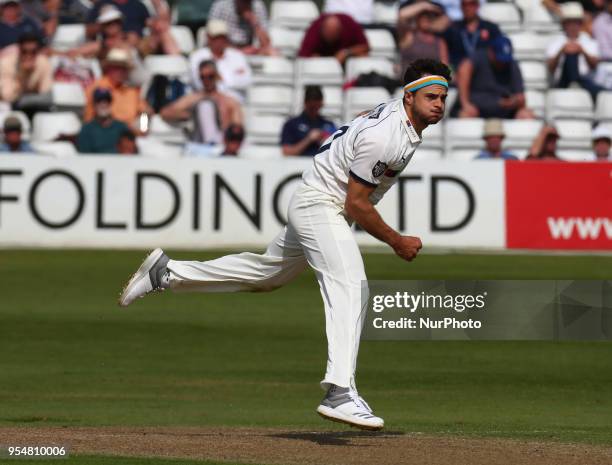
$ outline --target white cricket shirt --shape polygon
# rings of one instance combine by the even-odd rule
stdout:
[[[312,188],[328,195],[337,203],[343,205],[346,199],[349,176],[365,184],[376,188],[370,196],[370,201],[375,205],[396,181],[399,174],[407,165],[421,140],[406,114],[402,99],[397,99],[380,105],[365,115],[356,118],[348,125],[342,127],[327,139],[314,159],[312,167],[305,171],[302,177],[305,184]]]

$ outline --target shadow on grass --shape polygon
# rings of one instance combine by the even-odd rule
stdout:
[[[360,444],[351,442],[353,439],[366,438],[389,438],[403,436],[404,432],[396,431],[375,432],[365,431],[347,431],[335,432],[331,431],[325,432],[311,432],[297,431],[293,432],[271,434],[267,435],[270,437],[295,440],[309,441],[319,445],[336,446],[365,447],[370,447],[370,445],[362,443]]]

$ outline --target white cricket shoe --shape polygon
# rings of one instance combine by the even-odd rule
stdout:
[[[360,397],[356,391],[348,388],[343,388],[333,385],[328,391],[325,397],[317,409],[318,414],[325,419],[348,424],[355,427],[365,430],[377,431],[384,427],[384,419],[374,416],[372,410],[362,397]]]
[[[139,268],[126,285],[119,299],[118,304],[125,308],[138,298],[144,297],[147,294],[154,291],[163,290],[168,287],[167,264],[170,258],[164,254],[162,249],[157,248],[147,256]]]

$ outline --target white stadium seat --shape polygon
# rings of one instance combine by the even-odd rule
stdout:
[[[334,57],[314,57],[312,58],[298,58],[296,62],[296,83],[299,85],[309,84],[328,85],[334,85],[341,86],[343,81],[343,72],[340,64]]]
[[[423,132],[422,137],[423,141],[420,147],[428,148],[443,149],[444,147],[444,124],[442,120],[436,124],[428,126]]]
[[[536,137],[543,126],[543,122],[538,120],[526,120],[506,119],[502,121],[505,134],[503,146],[511,151],[515,151],[520,152],[531,147],[533,141]]]
[[[344,97],[342,89],[340,87],[332,86],[321,86],[324,98],[323,107],[321,110],[322,115],[336,122],[341,122],[343,118],[343,113]],[[298,87],[295,89],[292,113],[297,115],[303,111],[304,87]]]
[[[529,60],[536,61],[545,59],[547,45],[551,37],[549,36],[527,31],[523,31],[507,35],[513,44],[513,52],[514,58],[518,61]]]
[[[443,159],[443,153],[441,149],[428,148],[421,146],[416,150],[410,162],[431,161],[435,161]]]
[[[521,30],[521,18],[519,10],[513,3],[507,2],[496,2],[492,3],[488,2],[480,5],[479,15],[484,19],[488,20],[497,24],[504,33],[516,32]]]
[[[74,135],[79,133],[81,128],[81,122],[75,113],[71,112],[39,112],[34,115],[33,124],[32,139],[36,141],[45,142],[49,142],[54,141],[59,135]]]
[[[369,55],[373,57],[383,57],[395,61],[397,53],[395,40],[392,33],[386,29],[365,29],[365,33],[369,44],[370,50]]]
[[[278,50],[284,57],[292,58],[296,56],[303,40],[304,32],[303,30],[291,29],[272,25],[269,30],[271,45]]]
[[[172,36],[176,42],[182,54],[186,55],[192,52],[195,48],[195,42],[191,31],[187,26],[172,25],[170,31]]]
[[[260,85],[265,84],[270,85],[282,85],[293,86],[294,78],[294,67],[292,62],[286,58],[282,57],[262,57],[262,59],[256,64],[258,65],[252,67],[253,75],[253,85]]]
[[[570,89],[552,89],[548,91],[546,104],[547,110],[547,117],[549,120],[564,119],[585,119],[592,120],[593,116],[593,103],[589,93],[583,89],[574,88]]]
[[[346,70],[346,80],[349,81],[355,79],[361,74],[365,74],[374,71],[381,75],[387,76],[391,78],[396,78],[396,73],[392,62],[386,58],[378,57],[356,57],[347,59]]]
[[[136,144],[138,148],[139,154],[141,157],[165,160],[179,159],[182,155],[183,149],[183,144],[174,144],[166,143],[162,140],[151,137],[136,137]]]
[[[151,117],[149,128],[149,137],[163,141],[173,143],[183,143],[186,141],[185,128],[183,124],[171,124],[165,121],[159,114],[156,114]]]
[[[446,151],[447,157],[455,158],[452,152],[458,149],[466,149],[479,150],[484,146],[484,142],[482,138],[484,126],[484,120],[480,118],[452,118],[447,120],[444,127]]]
[[[86,28],[84,24],[59,24],[57,28],[52,40],[52,47],[57,50],[68,50],[76,47],[84,43],[86,39]]]
[[[52,104],[55,109],[65,109],[82,110],[86,102],[86,97],[82,87],[79,83],[73,82],[54,82],[52,85],[51,95],[52,93]]]
[[[10,116],[15,117],[21,122],[22,130],[22,135],[23,139],[28,140],[31,136],[31,127],[30,122],[26,114],[20,111],[4,111],[0,113],[0,131],[3,126],[5,119]]]
[[[279,145],[243,145],[240,149],[239,154],[239,158],[243,159],[256,160],[277,160],[283,158],[282,149]],[[280,140],[280,134],[279,137]]]
[[[446,156],[446,160],[457,161],[461,161],[465,162],[474,160],[480,152],[482,150],[479,148],[474,148],[472,149],[466,149],[454,150],[447,152]]]
[[[197,30],[196,35],[196,45],[197,49],[203,48],[207,46],[207,37],[206,26],[202,26]]]
[[[523,80],[525,89],[534,90],[545,90],[549,87],[548,80],[548,72],[545,64],[540,61],[520,61],[519,66]]]
[[[594,78],[594,81],[601,86],[607,89],[612,89],[612,61],[600,61],[597,66]]]
[[[254,113],[263,114],[275,114],[288,116],[291,112],[293,89],[281,86],[261,85],[263,86],[251,86],[247,91],[247,99],[249,110]]]
[[[77,156],[78,153],[75,147],[71,142],[63,141],[57,141],[55,142],[32,142],[32,147],[38,154],[47,155],[53,156],[59,158],[63,158]]]
[[[374,23],[379,24],[383,24],[395,27],[397,24],[399,8],[398,2],[394,2],[390,3],[386,2],[374,2]]]
[[[566,161],[583,162],[591,162],[596,160],[595,156],[592,150],[568,149],[561,149],[557,151],[558,157],[562,160]]]
[[[363,87],[361,88],[350,88],[345,93],[345,101],[344,120],[349,121],[353,119],[360,113],[374,109],[377,106],[390,100],[389,94],[383,87]]]
[[[557,142],[559,149],[581,149],[588,150],[591,146],[591,135],[592,131],[590,122],[582,120],[558,120],[554,123],[560,136],[559,140]]]
[[[456,102],[458,97],[458,91],[456,88],[452,87],[448,89],[448,93],[446,102],[445,107],[445,117],[448,118],[452,109]]]
[[[309,27],[311,23],[319,17],[319,12],[315,2],[308,0],[276,0],[271,3],[270,18],[271,24],[285,27],[305,30]]]
[[[546,114],[546,97],[544,92],[535,90],[531,90],[527,89],[525,92],[526,106],[533,111],[537,118],[544,119]]]
[[[161,75],[175,77],[183,77],[187,79],[189,78],[189,63],[188,59],[180,55],[150,55],[145,58],[144,63],[145,68],[150,75]]]
[[[525,25],[525,29],[530,31],[546,33],[559,32],[561,29],[560,25],[544,6],[543,6],[539,0],[532,0],[531,8],[526,12]]]
[[[247,125],[246,129],[247,137],[245,144],[270,145],[278,145],[280,141],[282,127],[287,118],[279,115],[254,115],[254,116],[247,118]]]
[[[595,112],[595,120],[601,122],[612,122],[612,91],[602,91],[598,93]]]

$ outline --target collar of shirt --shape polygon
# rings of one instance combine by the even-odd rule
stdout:
[[[421,137],[417,133],[407,114],[403,103],[403,99],[398,99],[398,104],[400,108],[400,118],[404,127],[408,133],[409,139],[412,144],[417,144],[422,142]]]

